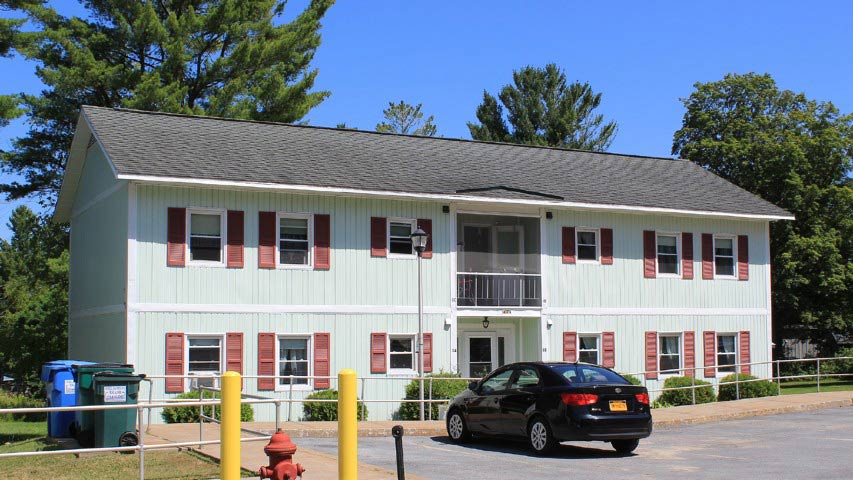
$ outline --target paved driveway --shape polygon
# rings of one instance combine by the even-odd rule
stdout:
[[[853,406],[799,413],[760,417],[658,430],[650,438],[643,440],[634,455],[621,458],[605,443],[570,443],[561,445],[554,457],[540,458],[528,454],[524,445],[498,440],[482,440],[463,446],[451,445],[446,437],[408,437],[404,439],[407,472],[432,479],[477,479],[604,478],[656,478],[663,479],[706,478],[737,479],[792,478],[853,479]],[[362,461],[391,469],[395,468],[393,438],[359,438],[359,456]],[[299,446],[336,453],[336,439],[303,438],[296,441]]]

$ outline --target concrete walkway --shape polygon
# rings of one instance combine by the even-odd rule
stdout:
[[[652,411],[655,429],[666,429],[683,425],[835,407],[848,407],[853,405],[853,391],[788,395],[658,409]],[[367,437],[390,436],[391,427],[398,424],[403,425],[406,436],[446,436],[444,421],[369,421],[358,423],[359,436]],[[337,478],[337,458],[333,455],[299,447],[294,459],[307,468],[305,479],[326,479]],[[146,444],[196,441],[199,434],[199,424],[172,424],[168,425],[151,425],[150,432],[145,439]],[[290,435],[298,447],[300,438],[328,438],[337,436],[337,422],[283,422],[280,427]],[[264,441],[243,442],[241,453],[242,465],[248,470],[255,471],[268,460],[263,451]],[[397,472],[371,465],[359,464],[359,478],[363,480],[394,480]],[[275,424],[267,422],[244,423],[244,428],[270,433],[274,432]],[[209,440],[219,437],[218,425],[204,424],[204,439]],[[219,445],[201,447],[198,451],[215,459],[219,459]],[[420,478],[407,474],[407,478],[415,480]],[[394,452],[389,450],[388,455],[393,458]]]

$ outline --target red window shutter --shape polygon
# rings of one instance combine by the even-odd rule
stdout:
[[[371,333],[371,373],[386,373],[386,333],[381,332],[379,333]]]
[[[683,332],[684,365],[684,376],[694,376],[695,358],[695,334],[691,331]]]
[[[577,362],[577,332],[563,332],[563,361],[570,362]]]
[[[682,232],[682,279],[693,279],[693,234],[689,232]]]
[[[318,389],[330,388],[330,378],[328,378],[330,374],[330,333],[314,333],[314,375],[317,377],[327,377],[325,378],[314,378],[314,387]]]
[[[750,331],[741,331],[739,335],[740,351],[740,360],[739,362],[741,365],[740,369],[741,373],[749,375],[751,371],[751,365],[745,365],[751,363],[750,350]]]
[[[243,375],[243,333],[239,332],[230,332],[226,334],[226,370],[235,372]]]
[[[744,235],[738,235],[738,256],[737,260],[738,268],[738,280],[748,280],[749,274],[749,263],[748,240],[748,236]]]
[[[430,219],[417,219],[417,227],[421,229],[428,235],[427,239],[427,243],[424,251],[421,258],[427,259],[431,259],[433,255],[432,220]]]
[[[704,377],[714,377],[716,372],[715,366],[716,364],[716,336],[714,331],[706,331],[703,333],[704,339],[704,363],[705,367],[704,372]]]
[[[575,227],[562,227],[562,262],[565,263],[572,264],[576,262],[575,247]]]
[[[172,208],[168,208],[167,231],[167,266],[185,266],[186,244],[186,208]]]
[[[657,352],[657,332],[653,331],[647,331],[645,334],[645,357],[646,355],[645,368],[646,372],[645,375],[646,379],[656,379],[658,378]]]
[[[371,217],[371,257],[386,257],[387,255],[386,247],[387,233],[387,222],[385,217]]]
[[[330,215],[326,214],[314,215],[314,270],[330,270]]]
[[[258,258],[258,267],[261,268],[271,269],[275,268],[276,232],[276,216],[275,212],[259,212]]]
[[[244,211],[236,211],[228,210],[227,215],[227,267],[236,268],[243,268],[244,264]]]
[[[423,349],[424,372],[428,373],[432,372],[432,333],[423,333]]]
[[[615,368],[615,337],[614,332],[603,332],[602,335],[602,366],[609,368]]]
[[[258,390],[270,391],[275,389],[275,383],[276,381],[274,377],[276,370],[275,333],[258,333],[258,361],[257,374],[271,376],[268,378],[258,378]]]
[[[609,228],[603,228],[600,230],[601,238],[601,258],[600,260],[602,265],[613,265],[613,230]]]
[[[649,231],[647,230],[643,232],[644,269],[644,278],[656,278],[656,236],[655,231]]]
[[[713,240],[713,234],[703,233],[701,239],[702,237],[702,279],[713,279],[714,275],[714,263]]]
[[[166,333],[166,364],[165,375],[184,375],[184,333]],[[165,381],[165,393],[182,393],[184,390],[184,378],[167,378]]]

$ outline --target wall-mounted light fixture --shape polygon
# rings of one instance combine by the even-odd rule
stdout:
[[[484,329],[486,329],[489,327],[490,323],[488,317],[484,317],[482,324]]]

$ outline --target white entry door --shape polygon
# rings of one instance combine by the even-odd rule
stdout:
[[[461,372],[463,377],[480,378],[497,368],[505,364],[514,361],[512,346],[512,335],[510,331],[502,332],[463,332],[459,333],[461,359]]]

